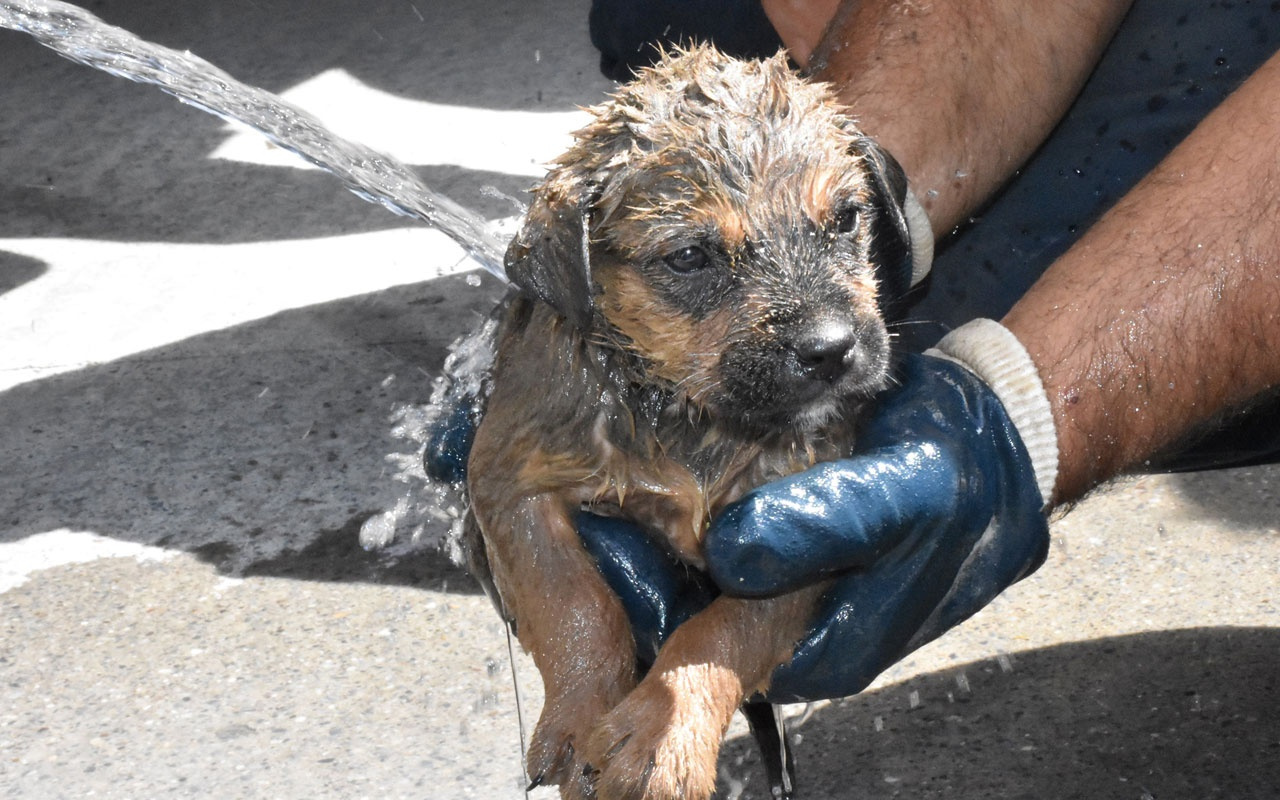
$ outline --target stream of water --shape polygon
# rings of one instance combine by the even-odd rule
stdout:
[[[278,145],[339,178],[350,191],[393,212],[425,222],[449,236],[487,270],[505,281],[502,258],[506,247],[483,218],[427,187],[409,167],[386,155],[334,134],[313,116],[265,90],[242,83],[214,65],[188,52],[179,52],[144,40],[125,30],[111,25],[76,6],[56,0],[0,0],[0,26],[25,33],[68,59],[131,81],[153,85],[189,104],[227,120],[247,125]],[[422,450],[436,419],[461,403],[477,403],[479,383],[492,355],[493,321],[455,344],[428,405],[398,408],[393,434],[407,443],[412,452],[392,454],[396,480],[411,486],[394,509],[366,520],[359,537],[368,548],[386,548],[401,534],[411,530],[411,535],[399,537],[408,547],[416,546],[428,520],[450,527],[443,542],[456,562],[461,563],[461,522],[465,499],[461,485],[438,485],[427,479],[422,467]],[[517,714],[521,687],[516,680]]]
[[[128,31],[112,26],[77,6],[55,0],[0,0],[0,27],[24,32],[70,60],[132,81],[153,85],[189,104],[220,117],[249,126],[275,143],[339,178],[350,191],[393,212],[426,222],[452,238],[488,271],[505,280],[502,264],[505,244],[489,230],[483,218],[430,189],[408,167],[386,155],[338,136],[309,114],[269,92],[242,83],[214,65],[188,52],[179,52],[141,39]]]
[[[153,85],[189,104],[227,120],[247,125],[275,143],[338,177],[349,190],[396,213],[422,221],[446,233],[491,273],[505,280],[502,257],[506,247],[480,216],[429,189],[410,168],[390,157],[336,135],[308,113],[289,104],[270,92],[241,83],[214,65],[188,52],[179,52],[144,40],[128,31],[105,22],[77,6],[55,0],[0,0],[0,27],[25,32],[68,59],[128,80]],[[426,485],[427,491],[411,490],[396,507],[367,521],[360,538],[368,548],[386,547],[408,528],[410,543],[419,539],[425,518],[445,522],[452,528],[447,538],[456,562],[462,560],[458,545],[463,499],[460,486],[434,485],[422,471],[422,451],[435,421],[459,404],[477,402],[480,381],[493,354],[493,332],[491,322],[455,343],[428,405],[407,407],[398,411],[394,433],[417,452],[394,454],[396,479],[412,486]]]

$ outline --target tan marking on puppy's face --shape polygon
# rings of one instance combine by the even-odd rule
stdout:
[[[679,312],[658,296],[651,284],[634,268],[603,269],[597,278],[602,291],[598,301],[601,312],[610,325],[626,339],[627,348],[645,360],[649,375],[669,384],[698,405],[715,386],[715,369],[732,325],[734,314],[731,309],[723,309],[701,320]]]

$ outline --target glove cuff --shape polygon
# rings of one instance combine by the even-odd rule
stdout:
[[[983,380],[998,398],[1022,439],[1030,457],[1042,499],[1046,507],[1050,504],[1056,483],[1059,457],[1055,423],[1048,397],[1036,367],[1025,347],[1008,329],[990,319],[974,320],[947,334],[928,354],[952,360],[972,371]]]
[[[903,213],[909,234],[912,257],[912,270],[910,280],[910,286],[914,287],[926,278],[932,268],[935,242],[931,223],[925,211],[912,191],[907,188],[903,204]]]

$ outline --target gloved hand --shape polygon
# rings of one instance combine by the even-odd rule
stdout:
[[[906,358],[895,387],[881,396],[866,422],[855,455],[756,488],[714,520],[704,544],[711,575],[720,590],[739,595],[765,595],[827,577],[839,576],[791,663],[776,672],[768,698],[780,702],[844,696],[860,691],[888,666],[975,613],[1005,588],[1035,570],[1044,559],[1049,544],[1044,510],[1057,476],[1056,436],[1050,409],[1034,366],[1019,342],[999,324],[983,319],[956,330],[925,355]],[[648,663],[673,629],[712,600],[718,588],[670,557],[635,525],[582,513],[577,523],[584,543],[630,614],[641,660]],[[426,451],[427,471],[444,480],[460,480],[475,419],[457,408],[437,425]]]
[[[737,595],[767,595],[825,577],[837,577],[808,636],[798,645],[793,661],[776,671],[768,699],[783,702],[845,696],[862,690],[885,668],[976,612],[1005,588],[1035,570],[1046,557],[1048,538],[1045,510],[1056,477],[1057,451],[1051,410],[1033,365],[1019,342],[999,324],[984,319],[957,330],[926,355],[906,358],[896,387],[885,393],[868,419],[855,455],[756,488],[714,520],[704,544],[711,575],[722,590]],[[638,640],[650,648],[709,599],[709,593],[685,590],[687,568],[674,564],[638,530],[621,522],[582,520],[579,532],[631,614]]]

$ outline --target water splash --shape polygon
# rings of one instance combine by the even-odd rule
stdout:
[[[488,227],[484,219],[446,197],[430,190],[412,170],[391,157],[337,136],[308,113],[289,104],[270,92],[243,84],[218,67],[188,52],[180,52],[146,41],[125,30],[110,25],[77,6],[55,0],[0,0],[0,26],[23,32],[70,60],[132,81],[153,85],[187,103],[224,119],[248,125],[279,146],[338,177],[351,192],[398,214],[420,220],[443,231],[490,272],[505,280],[501,261],[505,246]]]
[[[471,408],[484,400],[485,384],[493,361],[498,320],[491,316],[475,330],[452,343],[440,376],[435,380],[431,397],[426,405],[406,404],[394,409],[391,420],[393,437],[403,442],[409,451],[393,453],[386,457],[393,470],[392,479],[411,487],[393,508],[367,520],[360,530],[360,542],[365,549],[388,551],[395,542],[408,549],[420,546],[443,547],[455,564],[467,565],[467,544],[464,539],[463,521],[468,503],[464,485],[431,480],[423,468],[424,451],[435,427],[460,407]],[[442,525],[448,529],[438,540],[424,535]]]

